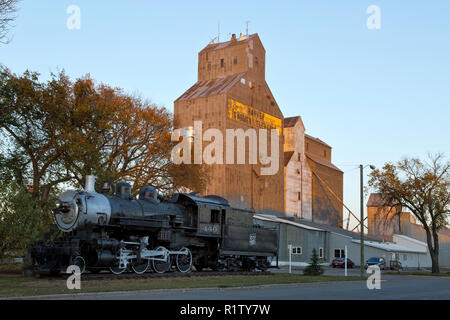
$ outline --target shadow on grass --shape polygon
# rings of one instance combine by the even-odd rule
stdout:
[[[325,276],[309,276],[290,274],[270,274],[272,275],[248,276],[236,275],[195,277],[195,276],[183,278],[169,278],[119,279],[97,280],[82,280],[81,286],[81,290],[68,290],[66,286],[66,280],[62,279],[61,280],[32,278],[25,278],[21,276],[14,275],[0,275],[0,297],[11,297],[56,294],[70,294],[100,292],[128,291],[141,290],[174,289],[216,288],[247,287],[265,285],[300,283],[309,283],[339,281],[361,281],[361,277]]]

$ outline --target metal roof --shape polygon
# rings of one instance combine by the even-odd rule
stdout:
[[[231,40],[223,42],[217,43],[211,43],[209,44],[203,49],[199,52],[202,53],[208,51],[218,50],[236,45],[240,45],[241,44],[246,43],[251,39],[257,38],[258,37],[257,33],[249,35],[240,37],[236,37],[236,40]]]
[[[179,194],[174,194],[173,199],[174,202],[178,202],[181,199],[185,199],[189,200],[195,204],[210,204],[220,206],[224,206],[229,207],[229,201],[221,197],[212,195],[204,197],[200,197],[194,194],[178,193]]]
[[[330,168],[341,172],[343,171],[339,169],[339,168],[330,162],[324,159],[322,159],[310,153],[305,153],[306,157],[310,159],[312,161],[319,164]]]
[[[350,237],[353,239],[359,239],[360,237],[360,233],[358,233],[332,226],[323,224],[319,224],[314,222],[303,219],[301,222],[302,224],[314,227],[320,228],[327,231],[344,236]],[[376,241],[379,240],[373,237],[368,237],[366,234],[365,239],[366,239],[370,241]]]
[[[388,251],[389,252],[396,252],[415,253],[419,253],[426,254],[426,249],[422,250],[414,249],[390,243],[385,243],[369,241],[364,241],[364,245],[370,246],[376,248]],[[355,243],[360,243],[360,240],[354,239],[351,241]]]
[[[332,148],[332,147],[320,139],[309,135],[307,134],[305,134],[305,138],[307,138],[311,140],[315,141],[330,148]]]
[[[201,97],[205,97],[220,94],[226,93],[246,75],[245,71],[244,73],[241,73],[223,77],[204,81],[199,81],[178,98],[176,101],[193,99]]]
[[[279,223],[287,224],[295,226],[301,228],[313,231],[325,231],[325,230],[309,226],[299,223],[284,219],[276,217],[277,216],[259,214],[255,214],[257,215],[254,215],[254,218],[261,220],[274,222]]]
[[[295,117],[290,117],[284,118],[283,125],[284,123],[284,127],[294,127],[296,123],[297,123],[300,118],[300,116],[293,116]]]

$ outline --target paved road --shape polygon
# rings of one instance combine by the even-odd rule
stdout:
[[[345,271],[344,268],[323,267],[324,271],[324,275],[343,276],[345,275]],[[348,276],[360,276],[360,270],[359,266],[354,268],[348,268],[347,271]],[[288,267],[281,267],[278,269],[274,268],[269,270],[274,273],[288,273]],[[297,267],[299,268],[294,268],[290,271],[295,274],[303,274],[303,268]]]
[[[206,289],[142,291],[119,293],[108,293],[92,295],[83,295],[59,297],[65,299],[84,299],[127,300],[131,299],[148,300],[273,300],[307,300],[311,299],[326,300],[341,299],[345,300],[360,299],[403,299],[450,299],[450,278],[445,278],[422,276],[382,275],[381,290],[368,290],[364,281],[316,283],[281,285],[263,286],[255,288]]]

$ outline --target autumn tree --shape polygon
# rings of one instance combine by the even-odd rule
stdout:
[[[72,81],[62,72],[52,75],[48,81],[41,82],[37,73],[27,71],[19,76],[2,67],[0,73],[0,219],[3,227],[0,231],[0,243],[18,244],[15,235],[26,233],[33,237],[49,224],[50,208],[52,201],[62,189],[84,186],[85,175],[97,175],[99,184],[104,181],[114,183],[125,181],[132,183],[135,194],[142,186],[152,186],[166,195],[184,188],[195,190],[201,189],[204,184],[204,176],[200,166],[179,166],[170,161],[171,151],[175,143],[170,140],[173,124],[172,114],[164,108],[159,107],[139,97],[126,94],[120,89],[97,83],[88,76]],[[6,225],[21,227],[21,223],[13,225],[15,221],[32,221],[34,228],[23,225],[22,233]]]
[[[8,32],[11,27],[11,23],[15,20],[16,16],[15,14],[17,11],[17,6],[20,0],[0,0],[0,43],[7,43],[11,40],[7,36]]]
[[[369,185],[383,195],[387,203],[394,203],[409,210],[422,225],[425,231],[429,251],[432,263],[432,273],[439,273],[439,240],[438,233],[441,228],[447,225],[447,219],[450,213],[450,162],[446,160],[442,154],[429,155],[427,162],[414,158],[408,158],[400,161],[396,164],[386,163],[383,168],[372,171]]]
[[[1,147],[4,155],[3,163],[13,172],[14,179],[20,184],[30,184],[33,197],[45,203],[52,188],[63,183],[71,183],[82,187],[85,176],[91,174],[98,176],[100,181],[109,181],[113,183],[122,180],[132,183],[135,191],[145,185],[150,185],[165,193],[170,193],[178,190],[183,186],[193,189],[202,187],[203,175],[199,167],[177,166],[170,161],[171,150],[174,144],[171,140],[172,116],[167,110],[150,103],[141,98],[129,95],[117,88],[113,88],[103,84],[97,85],[89,76],[76,80],[73,84],[63,72],[51,76],[50,80],[44,83],[40,82],[36,73],[26,72],[19,77],[3,67],[0,71],[0,136],[4,142]]]
[[[75,91],[71,82],[63,72],[52,76],[48,82],[42,84],[38,79],[38,74],[26,71],[22,76],[17,76],[4,67],[0,72],[0,133],[4,142],[2,146],[3,160],[7,167],[14,172],[14,179],[21,185],[29,185],[33,198],[40,199],[43,203],[47,202],[50,190],[56,185],[74,180],[74,175],[66,165],[68,158],[73,162],[78,161],[79,150],[89,150],[90,146],[89,141],[94,140],[104,125],[104,117],[94,108],[90,108],[77,102],[82,94]]]
[[[196,190],[204,185],[204,175],[199,167],[178,166],[170,161],[171,150],[174,146],[171,137],[173,122],[172,114],[164,108],[159,107],[139,97],[129,95],[117,88],[112,88],[102,84],[96,85],[88,78],[78,82],[75,86],[84,88],[83,90],[96,92],[97,96],[95,104],[107,120],[104,125],[99,136],[94,140],[89,141],[89,149],[83,148],[77,156],[69,156],[66,165],[74,174],[80,183],[87,174],[92,174],[99,177],[99,182],[106,181],[114,183],[120,180],[132,182],[135,195],[142,186],[152,186],[164,194],[169,194],[179,190],[183,187]],[[73,162],[75,158],[80,160]]]

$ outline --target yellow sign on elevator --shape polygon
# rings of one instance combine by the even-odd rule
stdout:
[[[228,118],[245,124],[251,127],[258,129],[268,129],[266,130],[274,129],[278,130],[279,135],[281,135],[282,125],[282,120],[249,106],[245,105],[230,98],[228,100]]]

